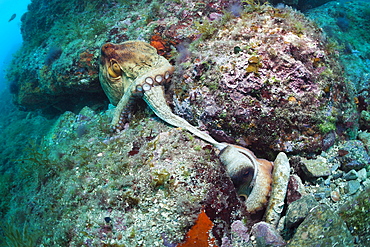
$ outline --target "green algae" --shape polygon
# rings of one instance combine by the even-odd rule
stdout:
[[[200,145],[196,145],[192,148],[196,151],[200,151],[201,150],[201,146]]]
[[[199,31],[202,36],[202,39],[205,40],[210,39],[215,33],[218,29],[217,25],[213,22],[208,20],[206,17],[202,22],[198,21],[196,21],[194,22],[195,28]]]
[[[0,243],[2,242],[4,247],[34,247],[41,236],[41,232],[35,230],[31,230],[29,224],[25,224],[20,228],[17,227],[14,223],[15,222],[11,222],[7,221],[9,222],[4,222],[0,224],[0,228],[2,229],[3,233],[2,240],[0,238]]]
[[[336,130],[336,126],[335,123],[331,122],[327,122],[323,123],[320,123],[318,126],[318,127],[320,131],[320,132],[325,134],[330,132]]]

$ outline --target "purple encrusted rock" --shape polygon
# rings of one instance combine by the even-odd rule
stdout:
[[[259,222],[254,225],[251,232],[257,242],[257,246],[284,246],[287,244],[286,243],[273,226],[265,222]]]

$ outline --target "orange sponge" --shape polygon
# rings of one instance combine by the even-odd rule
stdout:
[[[202,209],[195,223],[192,227],[187,233],[185,242],[179,244],[177,247],[205,247],[216,246],[215,243],[215,239],[210,237],[209,234],[213,226],[213,223],[206,214],[204,210]]]

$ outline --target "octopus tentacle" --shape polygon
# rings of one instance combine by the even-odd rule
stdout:
[[[253,187],[258,170],[256,164],[255,159],[251,153],[249,152],[244,153],[242,149],[237,146],[232,145],[228,145],[227,147],[223,149],[220,153],[220,159],[222,163],[226,165],[228,173],[233,181],[236,188],[239,194],[248,194],[248,187]]]
[[[221,162],[225,165],[230,176],[237,190],[239,196],[245,198],[245,203],[248,212],[252,213],[261,209],[265,206],[268,200],[271,189],[271,185],[272,181],[271,176],[271,172],[273,167],[273,163],[263,159],[257,159],[250,150],[236,145],[229,145],[228,147],[221,151],[220,156]]]
[[[134,88],[134,84],[131,84],[129,88],[128,89],[128,93],[126,90],[126,92],[122,97],[118,103],[115,109],[115,111],[113,115],[113,118],[111,122],[112,129],[117,131],[117,129],[116,127],[120,120],[121,115],[122,111],[123,113],[129,102],[132,98],[132,93],[130,92],[134,91],[131,89]]]
[[[155,86],[161,85],[161,84],[169,81],[170,77],[173,72],[173,68],[172,66],[167,69],[163,74],[164,75],[158,74],[153,78],[148,75],[142,76],[138,78],[126,89],[124,94],[118,103],[115,110],[111,124],[113,131],[117,132],[123,128],[117,126],[119,123],[122,113],[128,110],[126,110],[128,104],[132,99],[134,97],[141,97],[145,91],[149,91]]]
[[[148,91],[145,91],[143,97],[144,100],[149,106],[156,115],[164,121],[174,126],[186,129],[188,131],[202,139],[210,143],[220,149],[221,149],[227,146],[227,144],[216,142],[211,136],[204,132],[199,130],[190,124],[184,119],[174,114],[166,103],[164,96],[163,88],[157,86]]]
[[[131,112],[133,111],[135,104],[135,102],[134,97],[131,97],[128,102],[125,108],[120,113],[118,122],[111,128],[112,132],[117,132],[121,131],[124,127],[125,123],[129,122],[129,120],[131,117]]]
[[[248,212],[252,213],[262,209],[267,204],[271,189],[272,179],[272,174],[271,174],[273,167],[273,163],[268,161],[264,159],[257,159],[258,165],[258,171],[253,189],[248,197],[245,202],[246,207]]]

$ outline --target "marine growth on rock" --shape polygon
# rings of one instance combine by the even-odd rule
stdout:
[[[365,129],[369,125],[367,89],[355,97],[339,63],[337,47],[330,43],[320,28],[297,11],[284,5],[273,7],[265,1],[209,0],[150,1],[92,0],[51,1],[33,0],[22,20],[23,45],[7,71],[14,103],[21,109],[38,111],[18,114],[13,107],[8,115],[1,116],[4,135],[1,159],[4,164],[1,168],[0,181],[4,188],[0,189],[4,202],[0,203],[1,229],[0,244],[15,246],[21,244],[51,246],[193,246],[197,244],[227,247],[273,245],[320,242],[323,238],[350,246],[354,235],[359,243],[368,240],[367,218],[368,202],[363,195],[369,192],[369,135]],[[352,33],[353,20],[348,13],[349,26],[333,21],[342,32]],[[355,53],[353,47],[346,45],[346,50]],[[23,118],[14,122],[16,113]],[[299,1],[283,1],[295,4]],[[10,102],[10,97],[1,98]],[[0,104],[3,113],[6,107]]]

